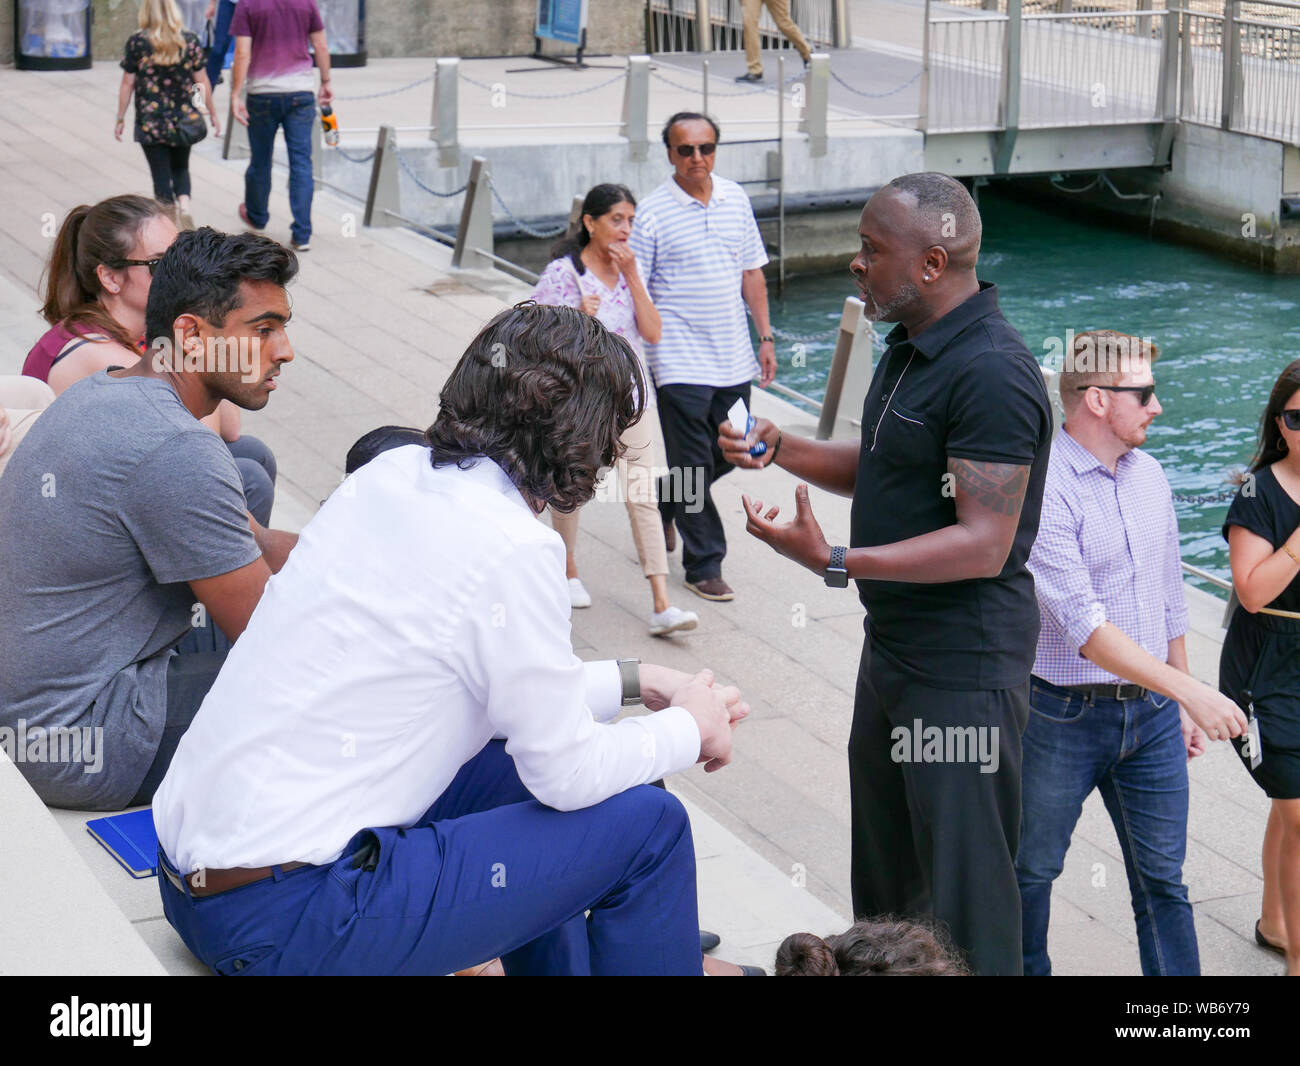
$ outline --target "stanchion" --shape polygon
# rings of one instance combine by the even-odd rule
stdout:
[[[872,332],[865,328],[864,305],[861,300],[850,296],[845,301],[834,354],[828,377],[816,436],[818,440],[828,440],[835,436],[851,437],[855,431],[850,419],[860,415],[872,375],[873,361]]]
[[[492,205],[489,164],[484,157],[476,156],[472,161],[469,180],[452,256],[452,267],[464,269],[490,269],[494,264]]]
[[[398,178],[398,162],[395,129],[391,126],[381,126],[378,133],[363,219],[364,226],[399,226],[400,220],[387,212],[400,212],[400,192]]]

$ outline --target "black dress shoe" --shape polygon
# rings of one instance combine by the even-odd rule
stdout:
[[[751,83],[759,83],[763,81],[763,74],[746,73],[746,74],[734,77],[736,82]]]
[[[700,930],[700,935],[701,953],[707,953],[712,951],[720,945],[721,939],[719,935],[710,931]]]

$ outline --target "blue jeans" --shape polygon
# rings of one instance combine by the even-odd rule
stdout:
[[[523,788],[503,742],[493,741],[465,765],[432,807],[412,827],[363,829],[352,837],[339,859],[330,866],[306,866],[216,895],[197,899],[159,876],[165,915],[192,952],[218,974],[445,974],[501,956],[508,974],[701,975],[694,851],[688,818],[678,799],[662,789],[639,785],[585,810],[562,812],[541,805]],[[159,861],[176,870],[160,850]]]
[[[1031,681],[1029,724],[1023,736],[1022,825],[1016,868],[1021,897],[1024,974],[1051,975],[1047,941],[1052,883],[1059,874],[1084,800],[1098,787],[1114,825],[1124,858],[1136,922],[1142,970],[1145,975],[1199,975],[1199,959],[1192,910],[1182,878],[1188,811],[1187,753],[1182,737],[1178,704],[1157,694],[1130,700],[1098,699],[1094,702],[1035,678]]]
[[[289,197],[293,220],[291,231],[294,242],[306,243],[311,237],[311,208],[314,186],[311,158],[311,138],[316,117],[315,94],[305,91],[293,93],[260,93],[247,95],[248,131],[251,159],[245,174],[245,204],[249,219],[254,226],[262,229],[269,220],[268,202],[271,189],[272,158],[277,128],[283,127],[289,162]]]
[[[206,70],[211,86],[215,89],[222,72],[230,41],[229,29],[236,7],[236,0],[220,0],[214,21],[212,40],[206,66]]]

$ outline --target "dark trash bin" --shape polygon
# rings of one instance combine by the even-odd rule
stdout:
[[[90,0],[14,0],[14,46],[15,68],[25,70],[69,70],[90,68],[92,63],[91,44],[91,28],[92,12]]]

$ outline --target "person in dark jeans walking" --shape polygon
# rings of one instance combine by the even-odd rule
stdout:
[[[248,128],[251,159],[245,175],[245,198],[238,211],[243,222],[256,231],[268,224],[272,156],[277,129],[283,128],[290,167],[289,189],[292,245],[298,253],[309,249],[314,182],[311,166],[311,138],[317,103],[323,107],[332,101],[329,54],[323,24],[315,0],[241,0],[230,25],[237,42],[232,74],[232,106],[234,117]],[[320,91],[315,92],[315,76],[312,70],[312,54],[320,71]]]
[[[228,49],[231,35],[230,29],[238,0],[211,0],[205,12],[205,19],[214,21],[206,67],[209,82],[214,89],[222,80],[221,74]]]

